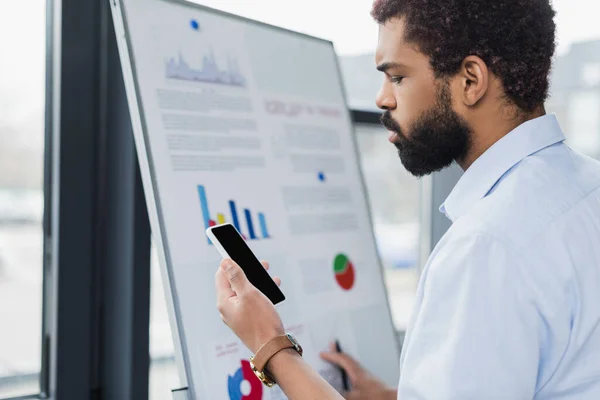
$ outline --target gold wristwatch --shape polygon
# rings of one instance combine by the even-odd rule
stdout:
[[[250,364],[253,371],[260,381],[268,387],[272,387],[277,384],[274,379],[265,369],[266,365],[273,356],[283,350],[290,348],[294,349],[301,357],[303,353],[303,349],[295,338],[290,334],[286,334],[275,337],[261,347],[254,356],[250,358]]]

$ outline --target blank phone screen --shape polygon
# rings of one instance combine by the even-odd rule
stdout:
[[[236,229],[231,225],[224,225],[224,226],[213,228],[212,232],[228,254],[242,269],[251,283],[271,300],[273,304],[277,304],[286,298],[260,262],[253,253]]]

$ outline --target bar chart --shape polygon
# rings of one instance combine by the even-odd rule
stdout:
[[[205,229],[214,226],[230,222],[242,235],[247,240],[258,240],[271,238],[268,228],[266,215],[262,212],[255,213],[249,208],[242,208],[238,213],[238,203],[234,200],[228,200],[228,206],[231,219],[229,220],[223,212],[218,212],[212,216],[209,206],[206,187],[202,184],[197,187],[199,198]]]

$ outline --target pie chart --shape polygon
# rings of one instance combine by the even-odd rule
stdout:
[[[228,391],[230,400],[261,400],[263,397],[263,389],[262,384],[253,371],[251,367],[250,362],[242,359],[241,366],[234,375],[228,377]],[[246,388],[246,393],[244,393],[243,387],[243,383],[247,383]]]
[[[352,289],[354,285],[355,281],[355,269],[352,263],[349,259],[345,254],[338,254],[335,259],[334,264],[334,271],[336,280],[339,286],[344,290],[348,291]]]

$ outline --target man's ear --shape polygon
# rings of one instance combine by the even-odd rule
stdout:
[[[488,91],[490,81],[489,70],[485,62],[480,58],[476,56],[468,56],[462,63],[458,76],[461,88],[461,94],[460,99],[463,104],[468,107],[472,107],[478,104]]]

